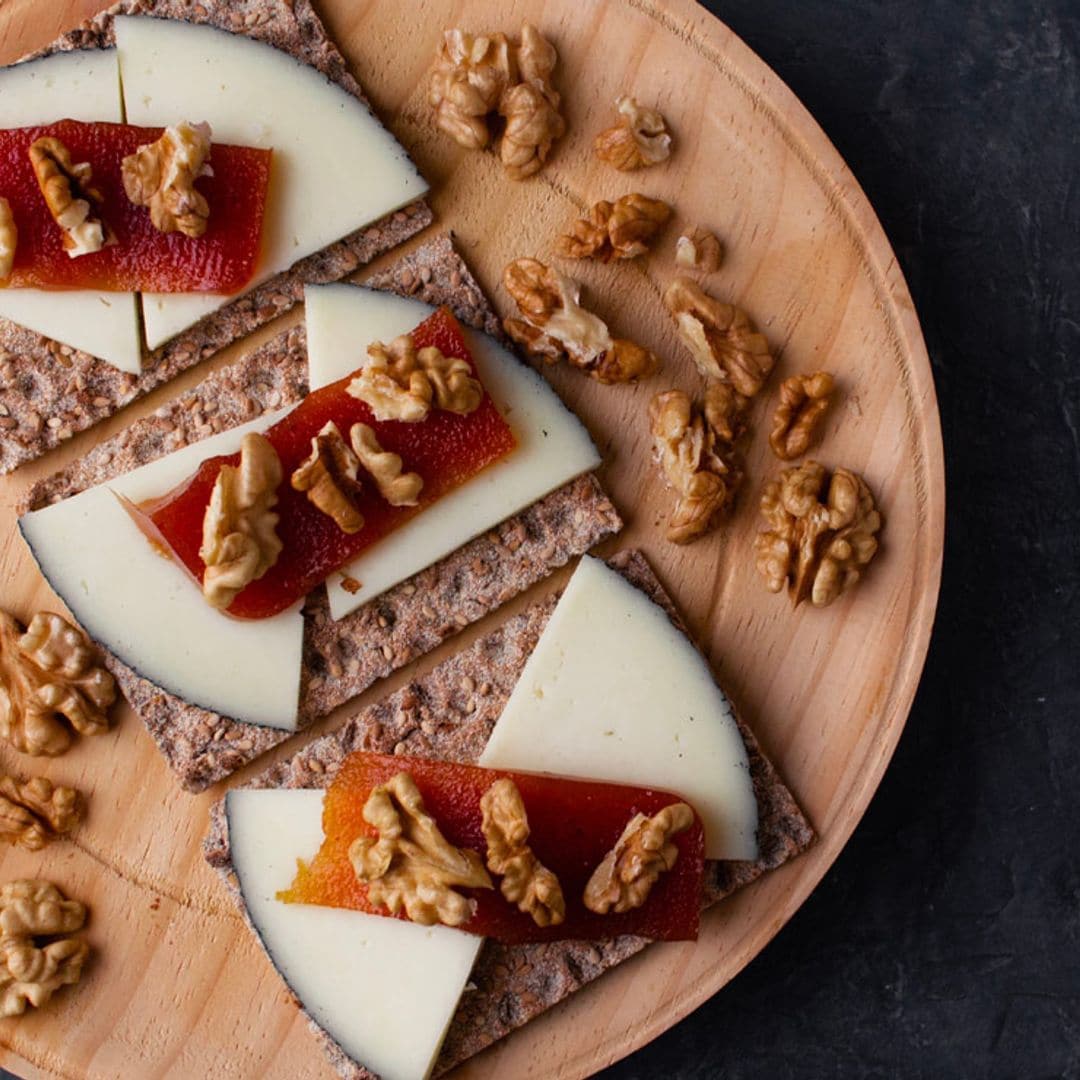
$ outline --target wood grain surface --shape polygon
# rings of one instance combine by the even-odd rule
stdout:
[[[546,369],[552,382],[589,426],[606,457],[603,476],[629,527],[608,549],[641,546],[708,651],[717,673],[821,834],[815,849],[711,911],[696,945],[657,945],[465,1066],[459,1076],[582,1078],[648,1041],[717,990],[763,948],[822,878],[867,806],[900,735],[919,679],[937,600],[943,540],[944,478],[936,401],[926,352],[905,283],[871,207],[831,144],[787,88],[738,39],[691,0],[497,3],[493,0],[322,0],[319,9],[379,111],[434,185],[433,206],[502,312],[508,308],[499,284],[503,264],[516,255],[548,256],[554,236],[592,201],[636,190],[671,201],[678,214],[652,255],[631,265],[565,265],[586,283],[586,299],[623,336],[635,337],[664,357],[664,372],[640,388],[600,387],[568,369]],[[89,794],[89,817],[74,839],[37,854],[5,850],[0,880],[40,874],[89,904],[93,958],[82,983],[38,1013],[0,1022],[0,1064],[29,1077],[320,1077],[332,1075],[293,1003],[199,854],[209,806],[221,789],[196,797],[181,793],[137,719],[124,708],[111,735],[82,741],[64,757],[42,764],[0,747],[3,767],[75,784]],[[671,547],[661,536],[669,501],[652,469],[645,408],[655,391],[698,386],[693,367],[659,301],[674,269],[674,243],[682,224],[711,226],[725,242],[727,259],[706,287],[746,308],[779,353],[778,370],[759,403],[743,498],[729,526],[688,548]],[[835,373],[841,392],[814,457],[863,472],[886,516],[882,550],[861,586],[827,610],[799,609],[764,590],[752,566],[757,493],[776,467],[765,431],[780,377],[822,367]],[[513,185],[490,154],[465,152],[432,131],[425,101],[425,73],[443,26],[514,31],[529,18],[556,42],[569,132],[538,179]],[[58,605],[16,534],[13,506],[26,486],[206,375],[205,365],[0,484],[0,603],[21,618]],[[612,99],[627,91],[663,109],[675,134],[677,151],[667,165],[628,176],[595,161],[590,141],[612,118]],[[9,0],[0,6],[0,63],[40,46],[102,5],[92,0]],[[553,586],[550,581],[357,700],[379,697]],[[298,310],[210,362],[215,368],[302,315]],[[341,724],[354,702],[314,730]],[[293,753],[305,735],[278,751]]]

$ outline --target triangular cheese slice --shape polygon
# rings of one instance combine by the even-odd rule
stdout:
[[[261,255],[252,286],[291,267],[294,263],[424,195],[428,188],[405,152],[362,102],[315,69],[260,41],[204,25],[144,17],[116,17],[115,25],[127,122],[139,125],[170,125],[185,120],[210,122],[216,141],[272,148],[273,160]],[[148,346],[155,348],[232,298],[219,296],[143,294],[143,312]]]

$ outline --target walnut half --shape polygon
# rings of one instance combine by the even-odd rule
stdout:
[[[293,489],[304,493],[313,505],[333,519],[340,529],[347,534],[357,533],[363,526],[365,519],[355,503],[362,487],[356,476],[360,462],[353,450],[347,445],[336,424],[330,420],[311,441],[312,448],[309,457],[291,474],[290,483]]]
[[[653,375],[661,366],[654,354],[630,341],[613,338],[604,321],[580,305],[580,286],[572,279],[534,259],[520,258],[510,263],[504,270],[503,283],[522,315],[522,319],[506,318],[503,324],[508,335],[529,353],[553,362],[564,356],[575,366],[601,383],[632,383]]]
[[[90,948],[84,940],[57,936],[73,934],[84,926],[87,911],[80,902],[67,900],[52,883],[36,879],[9,882],[0,889],[0,1017],[23,1015],[28,1005],[38,1008],[46,1004],[58,988],[77,983]],[[39,947],[35,939],[44,939]]]
[[[0,775],[0,836],[10,843],[32,851],[39,850],[54,839],[72,832],[82,818],[82,806],[77,790],[66,787],[55,787],[46,777],[36,777],[22,784],[11,776]]]
[[[122,160],[122,179],[127,197],[136,205],[148,207],[152,224],[162,233],[178,232],[195,239],[205,234],[208,225],[209,207],[206,198],[193,186],[200,177],[213,174],[207,162],[211,144],[211,129],[207,123],[194,124],[183,122],[166,129],[156,142],[143,145]]]
[[[92,168],[88,162],[73,164],[69,151],[62,141],[51,135],[34,140],[29,149],[30,161],[41,192],[52,217],[63,232],[63,247],[71,258],[96,252],[116,240],[101,218],[102,197],[99,191],[91,186]]]
[[[557,876],[538,860],[528,843],[530,832],[526,810],[519,790],[511,779],[501,778],[493,783],[481,798],[482,827],[487,845],[487,867],[492,873],[501,877],[500,890],[505,898],[531,917],[539,927],[561,924],[565,918],[565,900]]]
[[[594,149],[598,157],[619,170],[628,171],[665,161],[671,155],[671,140],[663,116],[656,110],[644,108],[631,96],[621,96],[615,102],[619,117],[618,123],[600,133],[594,141]]]
[[[71,743],[72,730],[84,735],[102,734],[109,729],[108,710],[117,697],[113,677],[100,664],[88,636],[56,614],[37,613],[24,633],[17,620],[0,610],[0,733],[17,750],[26,754],[55,756],[65,751]]]
[[[538,172],[548,157],[554,142],[565,133],[565,122],[559,111],[560,98],[550,79],[557,62],[557,51],[530,23],[522,26],[521,42],[516,51],[517,65],[521,81],[502,92],[498,110],[506,123],[500,147],[500,157],[509,178],[517,180],[524,179]]]
[[[769,442],[776,456],[782,460],[789,461],[801,456],[807,451],[833,396],[834,380],[828,372],[817,372],[810,375],[793,375],[783,381],[780,387],[780,399],[775,411]]]
[[[503,90],[517,81],[516,62],[505,34],[473,35],[458,29],[445,30],[432,72],[429,88],[429,102],[434,109],[437,127],[466,149],[484,149],[492,136],[486,117],[497,109]]]
[[[459,927],[472,916],[476,904],[454,888],[493,888],[480,856],[474,851],[456,848],[445,839],[433,818],[426,811],[422,797],[411,775],[403,771],[371,791],[363,809],[363,818],[379,832],[377,841],[368,836],[358,837],[349,848],[349,857],[358,880],[368,884],[368,899],[374,904],[384,906],[394,915],[404,908],[409,919],[424,926],[439,923]]]
[[[403,472],[403,460],[398,454],[383,450],[373,429],[366,424],[356,423],[350,430],[350,439],[352,450],[361,464],[374,480],[381,495],[391,506],[416,506],[424,483],[422,479],[416,472]]]
[[[707,274],[712,273],[719,269],[723,255],[722,245],[714,233],[699,227],[679,236],[676,247],[675,261],[677,265]]]
[[[653,240],[671,216],[671,207],[661,200],[650,198],[639,193],[631,193],[620,198],[614,203],[602,200],[593,205],[585,218],[581,218],[572,225],[570,231],[558,238],[555,245],[557,253],[568,259],[594,258],[606,263],[614,259],[629,259],[645,253]]]
[[[0,282],[6,281],[10,276],[13,269],[14,258],[17,247],[18,235],[17,227],[8,200],[0,195]]]
[[[778,592],[786,586],[794,606],[809,598],[814,607],[825,607],[856,583],[878,549],[877,537],[882,522],[870,491],[863,478],[845,469],[836,469],[830,478],[821,464],[810,460],[803,465],[782,470],[780,477],[767,485],[761,498],[761,513],[770,527],[758,534],[755,544],[757,567],[770,591]]]
[[[667,806],[651,818],[639,813],[632,818],[615,845],[591,876],[584,890],[584,903],[588,909],[598,914],[621,913],[641,907],[661,874],[672,869],[678,858],[678,848],[670,839],[692,826],[695,815],[687,803],[679,802]]]

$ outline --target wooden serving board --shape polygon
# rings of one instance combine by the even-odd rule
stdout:
[[[706,647],[719,677],[821,833],[815,849],[710,911],[698,944],[655,946],[471,1062],[461,1076],[582,1078],[644,1044],[715,992],[764,947],[820,880],[860,819],[896,745],[919,679],[937,600],[943,543],[944,479],[938,414],[926,351],[902,274],[872,209],[838,154],[792,93],[725,27],[689,0],[410,1],[321,0],[320,10],[374,103],[434,185],[433,206],[502,312],[501,269],[512,256],[549,254],[553,236],[593,200],[639,190],[671,201],[678,216],[653,255],[632,265],[566,267],[586,282],[587,299],[622,335],[638,338],[665,359],[664,373],[640,388],[600,387],[569,369],[547,369],[556,388],[584,419],[607,456],[603,478],[629,525],[614,545],[642,547]],[[3,851],[0,880],[41,874],[89,904],[94,958],[82,983],[40,1012],[0,1023],[0,1062],[25,1077],[330,1077],[331,1073],[300,1015],[199,853],[209,807],[220,789],[195,798],[180,791],[137,719],[124,708],[109,736],[85,740],[42,771],[89,793],[89,818],[73,840],[41,852]],[[711,226],[726,242],[727,260],[706,287],[746,308],[779,352],[778,370],[758,409],[746,489],[731,525],[690,547],[676,548],[661,537],[669,500],[651,466],[646,410],[651,395],[672,386],[695,389],[694,369],[659,301],[674,272],[673,244],[683,223]],[[757,493],[778,466],[767,446],[766,431],[780,377],[824,367],[837,375],[841,393],[815,457],[863,472],[885,512],[884,547],[859,589],[826,610],[799,609],[765,591],[752,566]],[[425,99],[425,74],[442,27],[515,30],[529,18],[556,42],[569,132],[540,178],[509,183],[492,155],[465,152],[432,131]],[[25,487],[205,375],[206,366],[0,484],[0,603],[20,617],[58,605],[17,536],[13,506]],[[666,167],[621,175],[593,159],[590,141],[612,118],[612,100],[624,91],[662,108],[676,135],[676,152]],[[8,0],[0,8],[0,62],[10,62],[97,10],[100,0]],[[547,583],[416,665],[423,671],[553,585]],[[40,765],[3,747],[2,766],[25,772]],[[364,703],[401,684],[415,667],[373,688]],[[238,347],[244,351],[302,313],[294,312]],[[348,708],[316,729],[339,724]]]

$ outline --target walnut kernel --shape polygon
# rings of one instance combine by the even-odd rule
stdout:
[[[487,867],[492,873],[501,877],[500,890],[505,898],[531,917],[539,927],[561,924],[565,918],[565,900],[557,876],[539,861],[528,843],[530,832],[525,807],[518,787],[509,778],[501,778],[493,783],[481,798],[482,826],[487,846]]]
[[[206,198],[193,186],[200,177],[213,174],[207,162],[210,151],[210,127],[207,123],[194,124],[184,122],[167,128],[155,142],[143,145],[122,160],[122,179],[127,196],[135,205],[148,206],[152,223],[161,233],[179,232],[186,236],[196,238],[205,234],[208,225],[209,207]]]
[[[807,451],[833,396],[834,380],[828,372],[818,372],[810,375],[794,375],[784,380],[780,387],[780,399],[775,411],[769,442],[776,456],[782,460],[789,461],[801,456]]]
[[[265,436],[250,432],[242,440],[240,465],[236,467],[225,465],[219,471],[204,518],[200,558],[204,561],[203,594],[212,606],[225,609],[247,584],[262,577],[276,562],[283,546],[275,531],[279,516],[272,511],[277,502],[277,489],[282,480],[282,466],[276,450]]]
[[[349,848],[349,856],[358,880],[368,884],[368,899],[374,904],[384,906],[394,915],[403,907],[410,920],[427,926],[436,923],[459,927],[472,916],[476,904],[454,888],[493,888],[491,881],[477,852],[455,848],[445,839],[433,818],[427,813],[420,793],[412,777],[404,771],[371,791],[363,810],[363,818],[379,832],[377,841],[368,836],[358,837]]]
[[[115,240],[100,216],[102,194],[91,186],[92,168],[89,163],[74,164],[67,148],[58,138],[49,136],[36,139],[29,148],[30,161],[40,189],[53,219],[63,232],[63,247],[72,258],[98,251]]]
[[[383,450],[373,429],[366,424],[356,423],[350,430],[350,440],[353,453],[367,472],[372,476],[381,495],[392,506],[417,506],[423,483],[422,478],[415,472],[404,473],[402,459],[398,454]]]
[[[671,216],[671,207],[661,200],[652,199],[636,192],[622,197],[614,203],[601,200],[591,207],[587,216],[575,222],[569,232],[559,237],[556,242],[556,253],[568,258],[595,258],[605,263],[615,259],[629,259],[645,253],[652,241]]]
[[[694,823],[694,812],[685,802],[670,804],[651,818],[639,813],[630,820],[616,844],[590,877],[584,892],[584,903],[588,909],[599,914],[622,913],[642,906],[661,873],[671,870],[677,861],[678,848],[670,839],[689,828]]]
[[[360,462],[357,456],[345,441],[335,423],[329,420],[311,442],[311,454],[292,474],[290,482],[293,489],[305,493],[309,501],[321,511],[331,517],[345,534],[357,533],[364,526],[364,518],[356,504],[356,499],[363,487],[356,478]]]
[[[116,697],[114,678],[97,661],[96,653],[85,634],[54,613],[37,613],[24,633],[17,620],[0,610],[0,733],[18,751],[33,755],[59,755],[71,745],[72,731],[91,736],[109,730],[108,712]]]
[[[445,30],[432,73],[429,90],[429,102],[434,108],[437,127],[467,149],[484,149],[492,136],[486,117],[497,109],[503,92],[517,80],[516,64],[507,37],[502,33],[474,36],[457,29]]]
[[[617,124],[600,133],[594,141],[594,149],[598,157],[620,170],[627,171],[662,162],[671,155],[671,137],[668,133],[663,116],[656,110],[644,108],[631,96],[621,96],[615,101],[620,120]]]
[[[782,470],[779,478],[769,483],[762,494],[761,511],[769,527],[758,534],[755,544],[756,564],[770,591],[778,592],[786,586],[794,606],[809,598],[814,607],[825,607],[857,582],[879,547],[876,535],[883,525],[869,488],[861,477],[845,469],[836,469],[830,480],[824,466],[810,460],[803,465]]]
[[[509,177],[519,181],[538,172],[548,157],[553,143],[565,133],[565,122],[559,112],[560,99],[551,82],[551,75],[557,62],[557,51],[530,23],[522,26],[521,42],[515,53],[521,82],[503,91],[499,103],[499,113],[507,120],[500,148],[500,156]]]
[[[0,1018],[22,1015],[28,1005],[38,1008],[46,1004],[60,987],[77,983],[89,951],[85,940],[68,937],[48,941],[38,948],[34,940],[71,934],[83,927],[87,911],[82,903],[66,900],[54,884],[39,880],[15,880],[0,887]]]
[[[18,237],[17,227],[8,200],[0,195],[0,282],[6,281],[10,277],[13,267]]]
[[[68,787],[55,787],[46,777],[37,777],[22,783],[10,776],[0,775],[0,837],[33,852],[39,850],[54,839],[73,831],[82,818],[81,800],[76,790]]]
[[[678,265],[705,273],[712,273],[718,270],[722,260],[723,250],[719,240],[712,232],[696,226],[691,232],[680,235],[676,247],[675,261]]]

